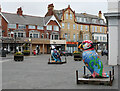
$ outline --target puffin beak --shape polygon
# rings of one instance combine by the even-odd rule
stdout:
[[[83,46],[80,44],[78,47],[78,48],[83,50]]]

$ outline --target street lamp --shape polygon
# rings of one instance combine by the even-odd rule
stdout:
[[[14,40],[14,53],[16,53],[16,37],[17,37],[15,33],[13,32],[10,33],[14,35],[15,42]]]

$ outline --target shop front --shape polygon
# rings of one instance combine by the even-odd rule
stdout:
[[[78,51],[78,42],[66,42],[67,46],[66,45],[66,50],[71,53],[75,52],[73,51]]]
[[[48,52],[48,47],[50,44],[50,40],[48,39],[44,39],[36,38],[32,38],[31,52],[33,53],[34,49],[35,50],[37,54],[47,54]]]
[[[58,51],[59,50],[59,51],[65,51],[65,47],[66,47],[66,40],[50,40],[50,45],[49,45],[49,48],[50,46],[54,45]],[[50,49],[50,48],[49,49]]]

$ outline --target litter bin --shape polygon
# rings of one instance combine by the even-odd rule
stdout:
[[[2,50],[1,57],[6,57],[6,51],[4,50]]]

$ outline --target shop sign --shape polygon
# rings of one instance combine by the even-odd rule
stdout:
[[[66,42],[66,44],[78,44],[78,42]]]

